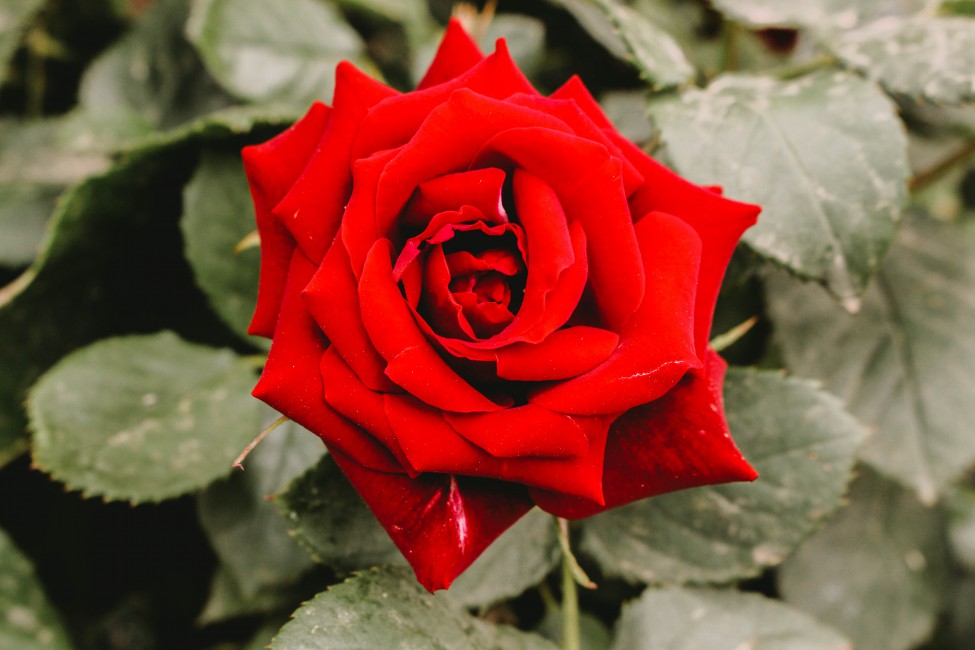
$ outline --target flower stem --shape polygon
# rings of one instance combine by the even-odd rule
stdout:
[[[563,556],[562,567],[562,646],[563,650],[581,650],[578,597],[576,582],[572,569],[570,560],[567,556]]]
[[[597,586],[589,578],[580,566],[571,550],[569,538],[568,521],[560,516],[557,520],[559,540],[562,552],[562,644],[563,650],[580,650],[580,621],[578,599],[577,584],[589,589],[593,589]]]

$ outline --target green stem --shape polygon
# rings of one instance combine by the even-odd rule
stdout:
[[[581,650],[580,637],[579,610],[577,587],[575,578],[569,557],[563,555],[562,569],[562,650]]]
[[[580,633],[578,595],[577,584],[589,589],[593,589],[597,586],[589,578],[580,566],[571,550],[569,538],[569,525],[567,520],[559,517],[557,521],[558,536],[562,552],[562,619],[563,627],[562,642],[564,650],[580,650]]]

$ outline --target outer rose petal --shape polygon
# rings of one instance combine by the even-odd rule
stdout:
[[[637,220],[652,211],[666,212],[684,220],[696,230],[702,241],[702,260],[695,317],[695,341],[699,355],[703,353],[708,341],[714,308],[721,282],[732,253],[744,231],[754,224],[760,211],[760,207],[722,198],[720,188],[702,188],[680,177],[654,160],[616,131],[595,100],[578,77],[573,77],[550,97],[571,99],[597,124],[602,127],[623,153],[645,179],[645,185],[631,197],[631,210]]]
[[[689,373],[683,381],[662,398],[629,411],[613,423],[607,444],[604,473],[605,506],[550,491],[531,489],[532,496],[542,509],[561,517],[575,519],[589,516],[640,499],[682,489],[725,482],[754,480],[758,475],[742,456],[730,437],[722,403],[722,385],[727,364],[709,348],[704,369]]]
[[[269,355],[260,379],[253,392],[254,395],[288,417],[320,436],[331,450],[340,450],[361,464],[380,471],[399,472],[403,469],[388,450],[374,439],[343,419],[328,406],[325,400],[322,382],[318,378],[319,363],[327,344],[305,307],[299,293],[316,269],[299,251],[292,258],[284,300]]]
[[[420,90],[443,83],[461,75],[482,61],[484,57],[477,45],[470,37],[458,21],[452,18],[448,24],[444,35],[434,59],[416,89]]]
[[[620,343],[608,360],[584,375],[544,387],[529,395],[530,402],[561,412],[582,414],[617,413],[658,398],[673,387],[688,369],[700,366],[693,340],[695,295],[701,250],[700,240],[688,225],[671,215],[655,214],[638,223],[635,228],[646,270],[646,297],[638,310],[620,332]]]
[[[285,228],[272,214],[272,210],[286,193],[306,165],[326,126],[330,110],[321,103],[315,103],[301,120],[273,139],[263,144],[244,148],[242,156],[256,212],[256,219],[261,241],[261,264],[257,307],[249,328],[250,333],[271,338],[280,308],[290,260],[295,244]]]
[[[351,176],[350,150],[358,127],[369,108],[383,99],[398,94],[394,90],[372,79],[346,61],[337,66],[334,104],[331,116],[314,157],[288,193],[275,208],[274,212],[291,233],[298,245],[313,262],[321,261],[338,228],[350,190]]]
[[[371,471],[338,452],[332,456],[413,568],[418,581],[428,590],[446,589],[496,538],[533,507],[523,486],[496,481],[429,473],[415,478]]]

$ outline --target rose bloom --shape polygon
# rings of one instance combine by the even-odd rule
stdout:
[[[338,68],[333,107],[316,103],[302,120],[270,142],[243,150],[261,237],[260,295],[250,331],[274,341],[254,395],[321,437],[333,457],[430,591],[448,586],[493,540],[535,505],[559,517],[581,518],[645,497],[685,488],[757,477],[730,438],[721,400],[725,364],[708,344],[713,309],[725,268],[742,232],[755,222],[759,209],[682,180],[617,133],[579,79],[573,78],[548,98],[539,94],[514,65],[503,42],[485,58],[457,22],[452,22],[428,72],[414,92],[398,93],[343,62]]]

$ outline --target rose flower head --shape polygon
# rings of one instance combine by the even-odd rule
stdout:
[[[486,58],[457,22],[451,22],[432,65],[415,91],[400,94],[346,63],[339,64],[333,106],[317,103],[289,131],[243,151],[261,238],[261,276],[251,332],[273,338],[269,356],[254,395],[321,437],[331,454],[429,590],[446,588],[493,540],[535,505],[562,518],[585,517],[632,501],[680,489],[757,477],[729,436],[722,404],[723,360],[707,345],[713,312],[724,270],[743,231],[754,223],[760,208],[730,200],[678,177],[618,134],[577,77],[546,98],[538,93],[515,66],[502,40]]]

